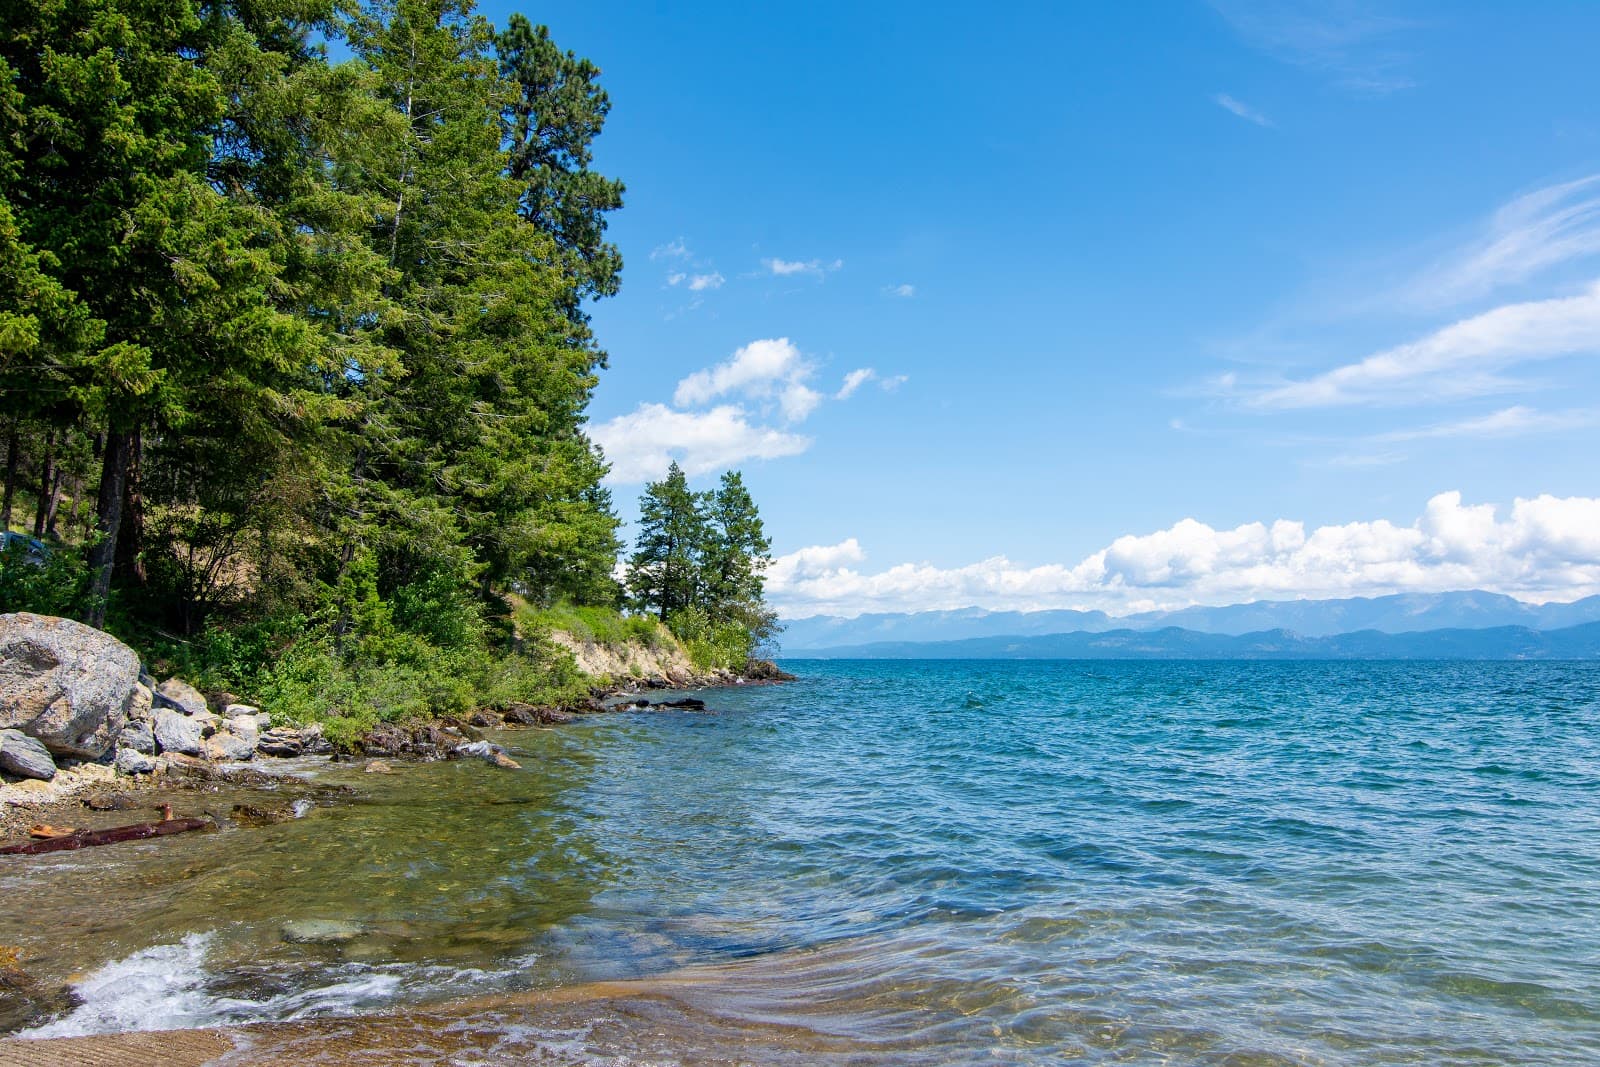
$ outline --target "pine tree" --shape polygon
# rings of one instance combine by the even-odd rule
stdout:
[[[690,491],[683,471],[673,462],[663,481],[650,483],[640,501],[639,535],[627,571],[627,588],[635,604],[643,610],[653,610],[663,622],[670,622],[677,614],[699,605],[702,586],[702,567],[708,535],[704,496]]]

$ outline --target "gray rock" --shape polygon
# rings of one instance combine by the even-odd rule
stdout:
[[[224,707],[222,713],[225,718],[234,718],[242,715],[257,716],[262,715],[258,707],[241,703],[230,703]]]
[[[282,940],[293,943],[337,944],[354,940],[364,933],[363,927],[358,923],[342,920],[303,919],[286,922],[281,929]]]
[[[127,724],[118,736],[117,743],[119,749],[130,749],[148,755],[156,753],[156,741],[152,725],[149,721],[138,721]]]
[[[25,778],[49,780],[55,776],[57,769],[49,751],[40,741],[18,730],[0,730],[0,770]]]
[[[200,756],[203,750],[203,725],[180,712],[167,708],[156,710],[154,734],[162,752],[177,752],[185,755]]]
[[[301,755],[305,747],[301,739],[300,731],[284,728],[277,728],[260,733],[256,750],[265,755],[280,757],[291,757]]]
[[[481,759],[492,765],[508,769],[519,769],[520,765],[513,761],[501,746],[482,740],[456,745],[452,753],[458,757],[472,757]]]
[[[128,717],[130,722],[150,722],[153,716],[154,689],[141,682],[136,686],[134,700],[129,709]]]
[[[163,682],[155,689],[155,707],[160,708],[171,708],[191,716],[205,714],[210,711],[203,695],[192,686],[175,676]]]
[[[227,760],[232,761],[253,759],[256,747],[256,736],[253,732],[247,736],[226,730],[220,730],[203,742],[203,752],[206,757],[215,760]]]
[[[228,731],[244,737],[248,737],[253,747],[258,739],[260,731],[258,726],[256,717],[252,715],[241,715],[230,717],[224,720],[223,728]]]
[[[107,634],[70,620],[26,613],[0,615],[0,729],[18,729],[42,742],[54,754],[95,760],[108,751],[139,700],[139,662],[132,650]]]
[[[153,773],[157,767],[157,761],[147,753],[130,747],[119,747],[116,754],[115,767],[119,773],[129,776]]]

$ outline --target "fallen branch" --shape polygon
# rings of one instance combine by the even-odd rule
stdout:
[[[154,823],[144,823],[99,830],[80,830],[67,835],[32,841],[0,848],[0,855],[35,855],[91,847],[125,841],[145,839],[204,829],[213,825],[210,821],[196,818],[173,818]]]

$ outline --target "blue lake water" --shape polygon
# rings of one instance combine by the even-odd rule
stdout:
[[[57,961],[37,936],[43,966],[65,970],[98,953],[104,984],[151,982],[175,968],[192,975],[166,991],[184,1012],[140,1016],[110,990],[49,1032],[242,1022],[410,1007],[487,994],[510,999],[466,1017],[509,1036],[482,1062],[823,1063],[1590,1064],[1600,1062],[1600,665],[1547,663],[1239,663],[791,661],[797,684],[704,693],[714,713],[626,714],[501,736],[527,772],[448,763],[353,781],[361,800],[282,826],[175,840],[107,870],[86,853],[0,874],[0,893],[49,899],[51,912],[91,870],[99,886],[141,898]],[[518,995],[635,981],[647,1000],[515,1010]],[[338,948],[282,942],[283,916],[353,919],[368,933]],[[0,942],[31,942],[15,918],[0,922]]]

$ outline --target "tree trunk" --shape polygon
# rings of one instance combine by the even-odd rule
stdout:
[[[7,439],[7,453],[3,497],[0,501],[0,528],[8,532],[12,519],[13,503],[17,481],[20,446],[19,424],[17,419],[13,418]]]
[[[61,464],[57,463],[52,473],[45,517],[44,530],[47,537],[59,541],[59,532],[57,526],[57,516],[59,508],[63,475]]]
[[[90,553],[89,561],[92,576],[87,623],[98,628],[104,626],[112,574],[120,532],[125,484],[130,454],[130,433],[112,431],[107,433],[104,444],[102,471],[97,502],[97,526],[100,536]]]
[[[114,573],[119,584],[146,585],[147,574],[143,553],[144,514],[142,492],[142,433],[136,429],[129,433],[127,476],[124,483],[122,520],[116,547]]]
[[[36,539],[45,537],[47,514],[51,498],[54,469],[54,453],[58,432],[51,430],[45,434],[45,444],[42,462],[38,471],[39,485],[33,528],[33,535]]]

